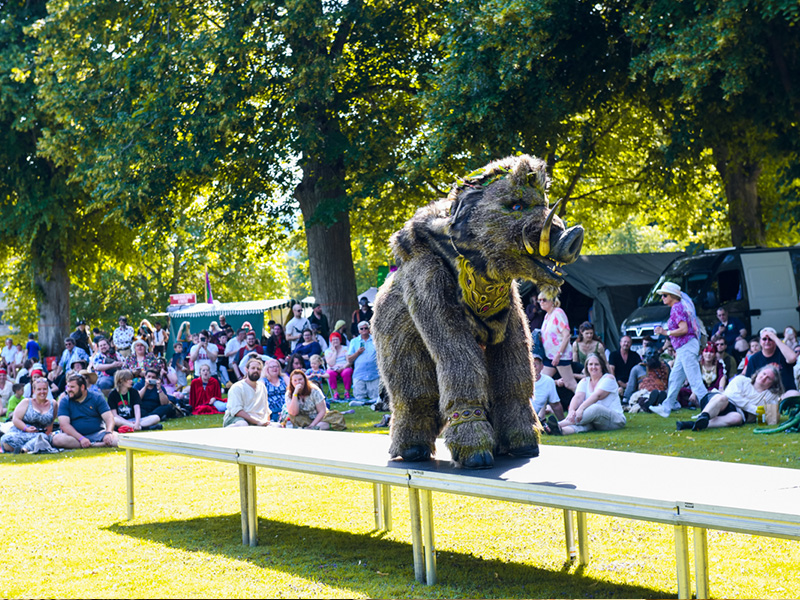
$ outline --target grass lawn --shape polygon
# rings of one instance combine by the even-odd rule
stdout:
[[[241,546],[237,466],[169,455],[136,454],[136,520],[125,522],[125,462],[123,450],[91,449],[50,456],[0,455],[3,558],[0,569],[0,597],[293,597],[316,598],[393,597],[411,598],[560,597],[676,597],[673,528],[663,525],[588,514],[591,563],[582,570],[565,564],[563,517],[559,510],[434,493],[439,584],[430,588],[414,582],[406,491],[393,489],[394,531],[375,533],[371,484],[258,469],[259,547]],[[800,468],[800,436],[792,434],[754,435],[749,427],[691,433],[674,431],[674,422],[651,414],[635,414],[624,431],[543,438],[545,443]],[[714,597],[758,598],[800,598],[800,543],[709,530],[710,587]],[[372,426],[382,415],[361,406],[347,418],[350,431],[387,433]],[[221,416],[202,416],[166,422],[165,429],[220,427]],[[320,432],[320,444],[336,432]],[[688,418],[688,410],[675,418]]]

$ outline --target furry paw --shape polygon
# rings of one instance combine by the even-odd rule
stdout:
[[[475,421],[477,422],[462,423],[455,427],[448,427],[445,433],[445,442],[448,447],[455,462],[466,468],[480,469],[493,467],[494,461],[492,452],[494,445],[494,432],[488,421]]]
[[[412,446],[400,451],[399,455],[404,461],[411,462],[421,462],[430,460],[431,456],[431,452],[429,448],[422,445]]]
[[[508,453],[516,457],[525,458],[533,458],[539,456],[539,449],[538,444],[530,444],[522,446],[515,448],[510,448]]]

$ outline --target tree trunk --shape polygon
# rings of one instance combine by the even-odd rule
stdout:
[[[50,262],[43,256],[34,257],[34,281],[37,291],[37,300],[39,316],[39,340],[42,350],[42,356],[57,356],[62,352],[64,339],[70,333],[69,304],[69,290],[70,280],[65,260],[59,252]]]
[[[303,179],[294,192],[305,220],[311,282],[315,298],[328,318],[331,328],[339,318],[349,324],[351,314],[357,307],[357,294],[351,246],[349,211],[335,208],[344,205],[344,168],[340,161],[331,165],[309,160],[303,166]],[[322,213],[318,221],[313,219],[318,210]]]
[[[766,236],[757,189],[757,184],[761,169],[760,161],[751,157],[746,157],[732,149],[730,145],[724,143],[714,146],[713,151],[716,167],[722,178],[728,203],[728,215],[732,244],[737,247],[747,245],[766,246]]]

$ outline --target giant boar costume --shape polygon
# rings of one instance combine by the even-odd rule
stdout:
[[[554,295],[563,281],[557,268],[578,258],[584,231],[579,225],[568,230],[547,203],[548,179],[544,161],[525,155],[494,162],[458,181],[447,198],[420,209],[390,240],[398,268],[386,281],[376,297],[372,327],[381,377],[389,393],[392,413],[390,454],[408,461],[429,460],[435,449],[435,438],[444,430],[445,441],[455,462],[470,469],[492,467],[495,455],[538,456],[539,424],[530,404],[534,381],[530,334],[514,278],[534,281],[545,294]]]

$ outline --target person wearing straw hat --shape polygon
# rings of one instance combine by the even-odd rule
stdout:
[[[685,379],[688,379],[689,385],[699,402],[709,393],[704,384],[698,359],[699,347],[697,325],[691,300],[683,294],[679,285],[672,282],[665,282],[657,292],[661,295],[664,304],[670,307],[670,315],[665,327],[657,326],[654,331],[656,335],[664,335],[668,336],[676,354],[670,375],[666,400],[659,406],[652,407],[651,411],[665,418],[669,416],[671,410],[680,408],[677,397]]]

